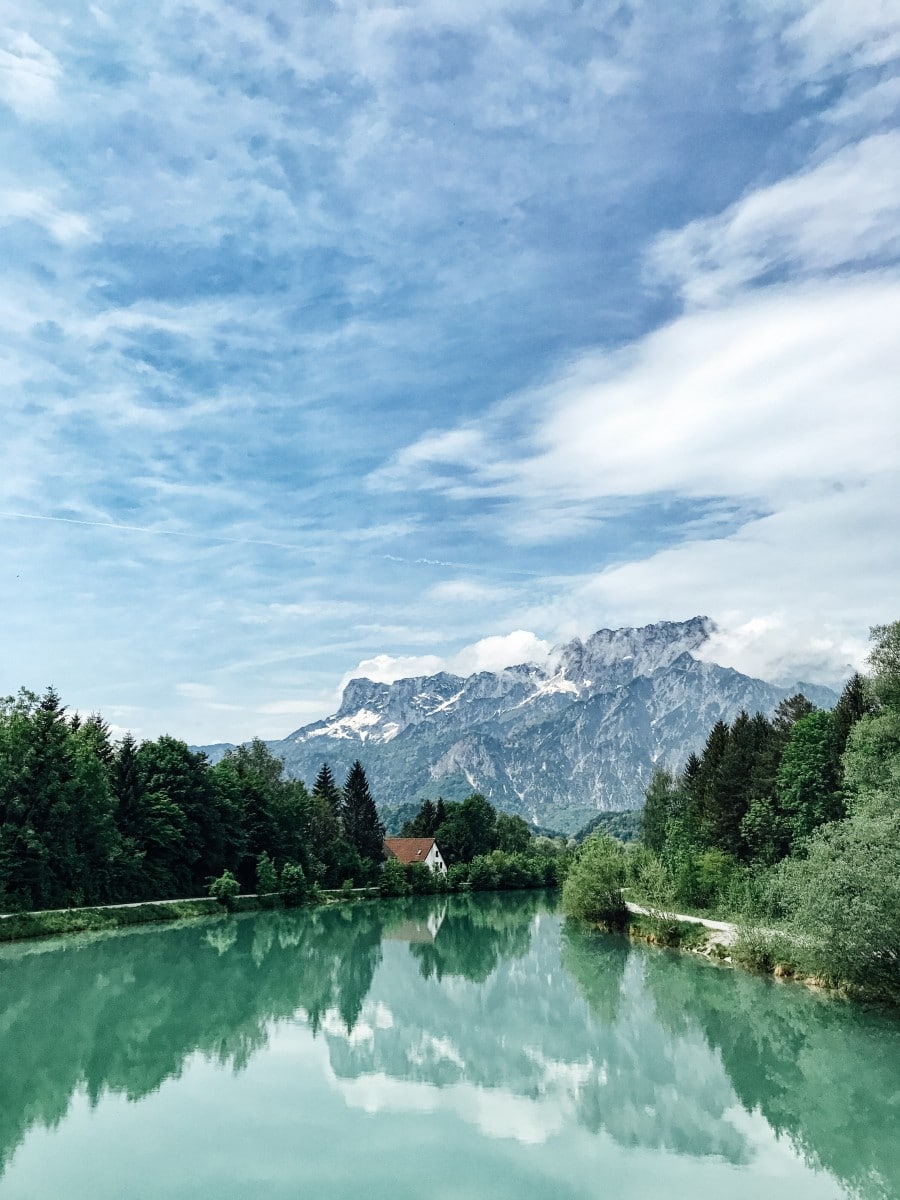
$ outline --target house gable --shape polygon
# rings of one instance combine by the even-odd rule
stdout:
[[[394,858],[405,864],[416,862],[423,863],[431,869],[446,872],[446,865],[434,838],[388,838],[384,840],[385,857]]]

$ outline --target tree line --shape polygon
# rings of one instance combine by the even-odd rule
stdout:
[[[743,712],[730,724],[716,722],[700,755],[691,755],[679,775],[657,770],[646,792],[639,846],[628,855],[608,842],[587,843],[568,881],[564,901],[575,916],[601,912],[613,925],[626,919],[621,887],[658,909],[700,909],[748,924],[742,945],[748,961],[770,968],[775,962],[836,982],[847,983],[900,1003],[900,622],[873,628],[868,673],[851,677],[833,711],[818,710],[800,693],[782,702],[771,719]]]
[[[448,866],[446,878],[431,872],[421,863],[401,864],[393,859],[386,863],[381,876],[381,893],[394,896],[443,890],[471,890],[476,891],[557,886],[563,878],[571,856],[564,840],[534,835],[526,821],[520,816],[499,811],[480,793],[475,793],[459,802],[424,800],[415,816],[403,824],[400,837],[434,837]]]
[[[362,765],[356,761],[340,789],[325,764],[310,792],[302,781],[284,778],[283,765],[260,740],[229,750],[217,765],[169,735],[139,743],[128,733],[116,743],[101,715],[70,715],[52,687],[39,696],[25,690],[0,702],[0,909],[15,911],[204,895],[211,880],[231,871],[241,889],[277,884],[286,869],[295,889],[311,882],[336,887],[349,878],[362,882],[371,879],[381,858],[383,831]]]
[[[213,893],[226,902],[239,891],[286,894],[295,901],[307,897],[311,888],[374,883],[381,878],[384,831],[362,763],[355,761],[341,787],[325,762],[310,789],[303,781],[285,777],[283,763],[259,740],[229,750],[217,764],[169,735],[138,743],[130,733],[116,742],[102,716],[70,714],[52,687],[40,696],[25,690],[0,702],[0,911],[22,911],[122,903],[203,895],[214,884]],[[472,860],[492,858],[475,866],[471,886],[527,886],[556,881],[555,867],[533,867],[535,858],[556,859],[559,848],[547,839],[535,839],[523,819],[497,812],[484,797],[475,795],[459,803],[425,801],[404,832],[408,836],[438,836],[441,850],[452,871],[451,886],[469,886]],[[387,876],[395,892],[430,890],[441,883],[407,871],[401,881],[392,867]]]

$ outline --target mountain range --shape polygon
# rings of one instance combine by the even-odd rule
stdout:
[[[286,774],[311,782],[324,760],[340,781],[355,759],[362,760],[375,798],[383,812],[441,795],[450,801],[480,790],[499,809],[521,814],[533,824],[572,833],[599,812],[640,808],[645,787],[657,765],[679,771],[691,751],[699,751],[716,720],[732,721],[742,709],[771,715],[780,700],[799,690],[820,707],[832,707],[838,696],[826,687],[801,682],[781,687],[696,657],[716,628],[707,617],[696,617],[684,622],[662,622],[638,628],[601,629],[583,641],[577,638],[554,649],[546,664],[525,663],[463,677],[443,672],[384,683],[356,677],[346,685],[338,712],[267,745],[285,763]],[[229,746],[224,743],[201,748],[217,760]]]

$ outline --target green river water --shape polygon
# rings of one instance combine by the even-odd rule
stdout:
[[[555,910],[555,898],[527,893],[352,904],[289,912],[273,912],[4,948],[0,953],[0,1199],[5,1200],[168,1200],[453,1197],[529,1200],[580,1198],[900,1198],[900,1020],[700,960],[570,928]]]

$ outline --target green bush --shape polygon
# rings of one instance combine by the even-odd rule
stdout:
[[[271,896],[279,891],[278,876],[273,861],[266,852],[262,852],[257,858],[256,867],[256,877],[257,893],[261,900],[265,897]]]
[[[581,847],[564,883],[562,894],[563,909],[568,916],[611,927],[624,927],[628,918],[627,908],[621,891],[626,881],[626,865],[621,847],[608,836],[589,838]]]
[[[218,900],[227,910],[233,910],[240,889],[238,881],[232,873],[226,869],[219,877],[211,881],[208,888],[208,893],[212,898]]]
[[[498,886],[499,876],[496,865],[492,860],[492,856],[486,855],[478,855],[469,864],[468,878],[471,889],[475,891],[494,890]]]
[[[431,894],[436,890],[435,874],[423,862],[413,862],[406,865],[406,878],[411,892],[416,895]]]
[[[832,982],[849,984],[870,994],[900,1004],[900,811],[891,816],[860,816],[822,827],[808,842],[808,858],[790,863],[787,885],[793,900],[792,926],[809,945],[812,968]]]
[[[459,863],[451,865],[448,869],[446,879],[448,889],[452,891],[457,891],[469,889],[469,868],[468,864]]]
[[[283,867],[281,872],[280,885],[285,903],[289,905],[300,905],[308,898],[309,889],[305,873],[299,864],[288,862]]]
[[[745,967],[770,973],[781,967],[791,974],[798,969],[800,956],[798,946],[787,935],[750,925],[740,925],[736,939],[731,948],[731,954],[734,960]]]
[[[409,894],[410,888],[403,865],[395,858],[390,858],[384,864],[379,882],[380,895],[388,897],[404,896]]]

